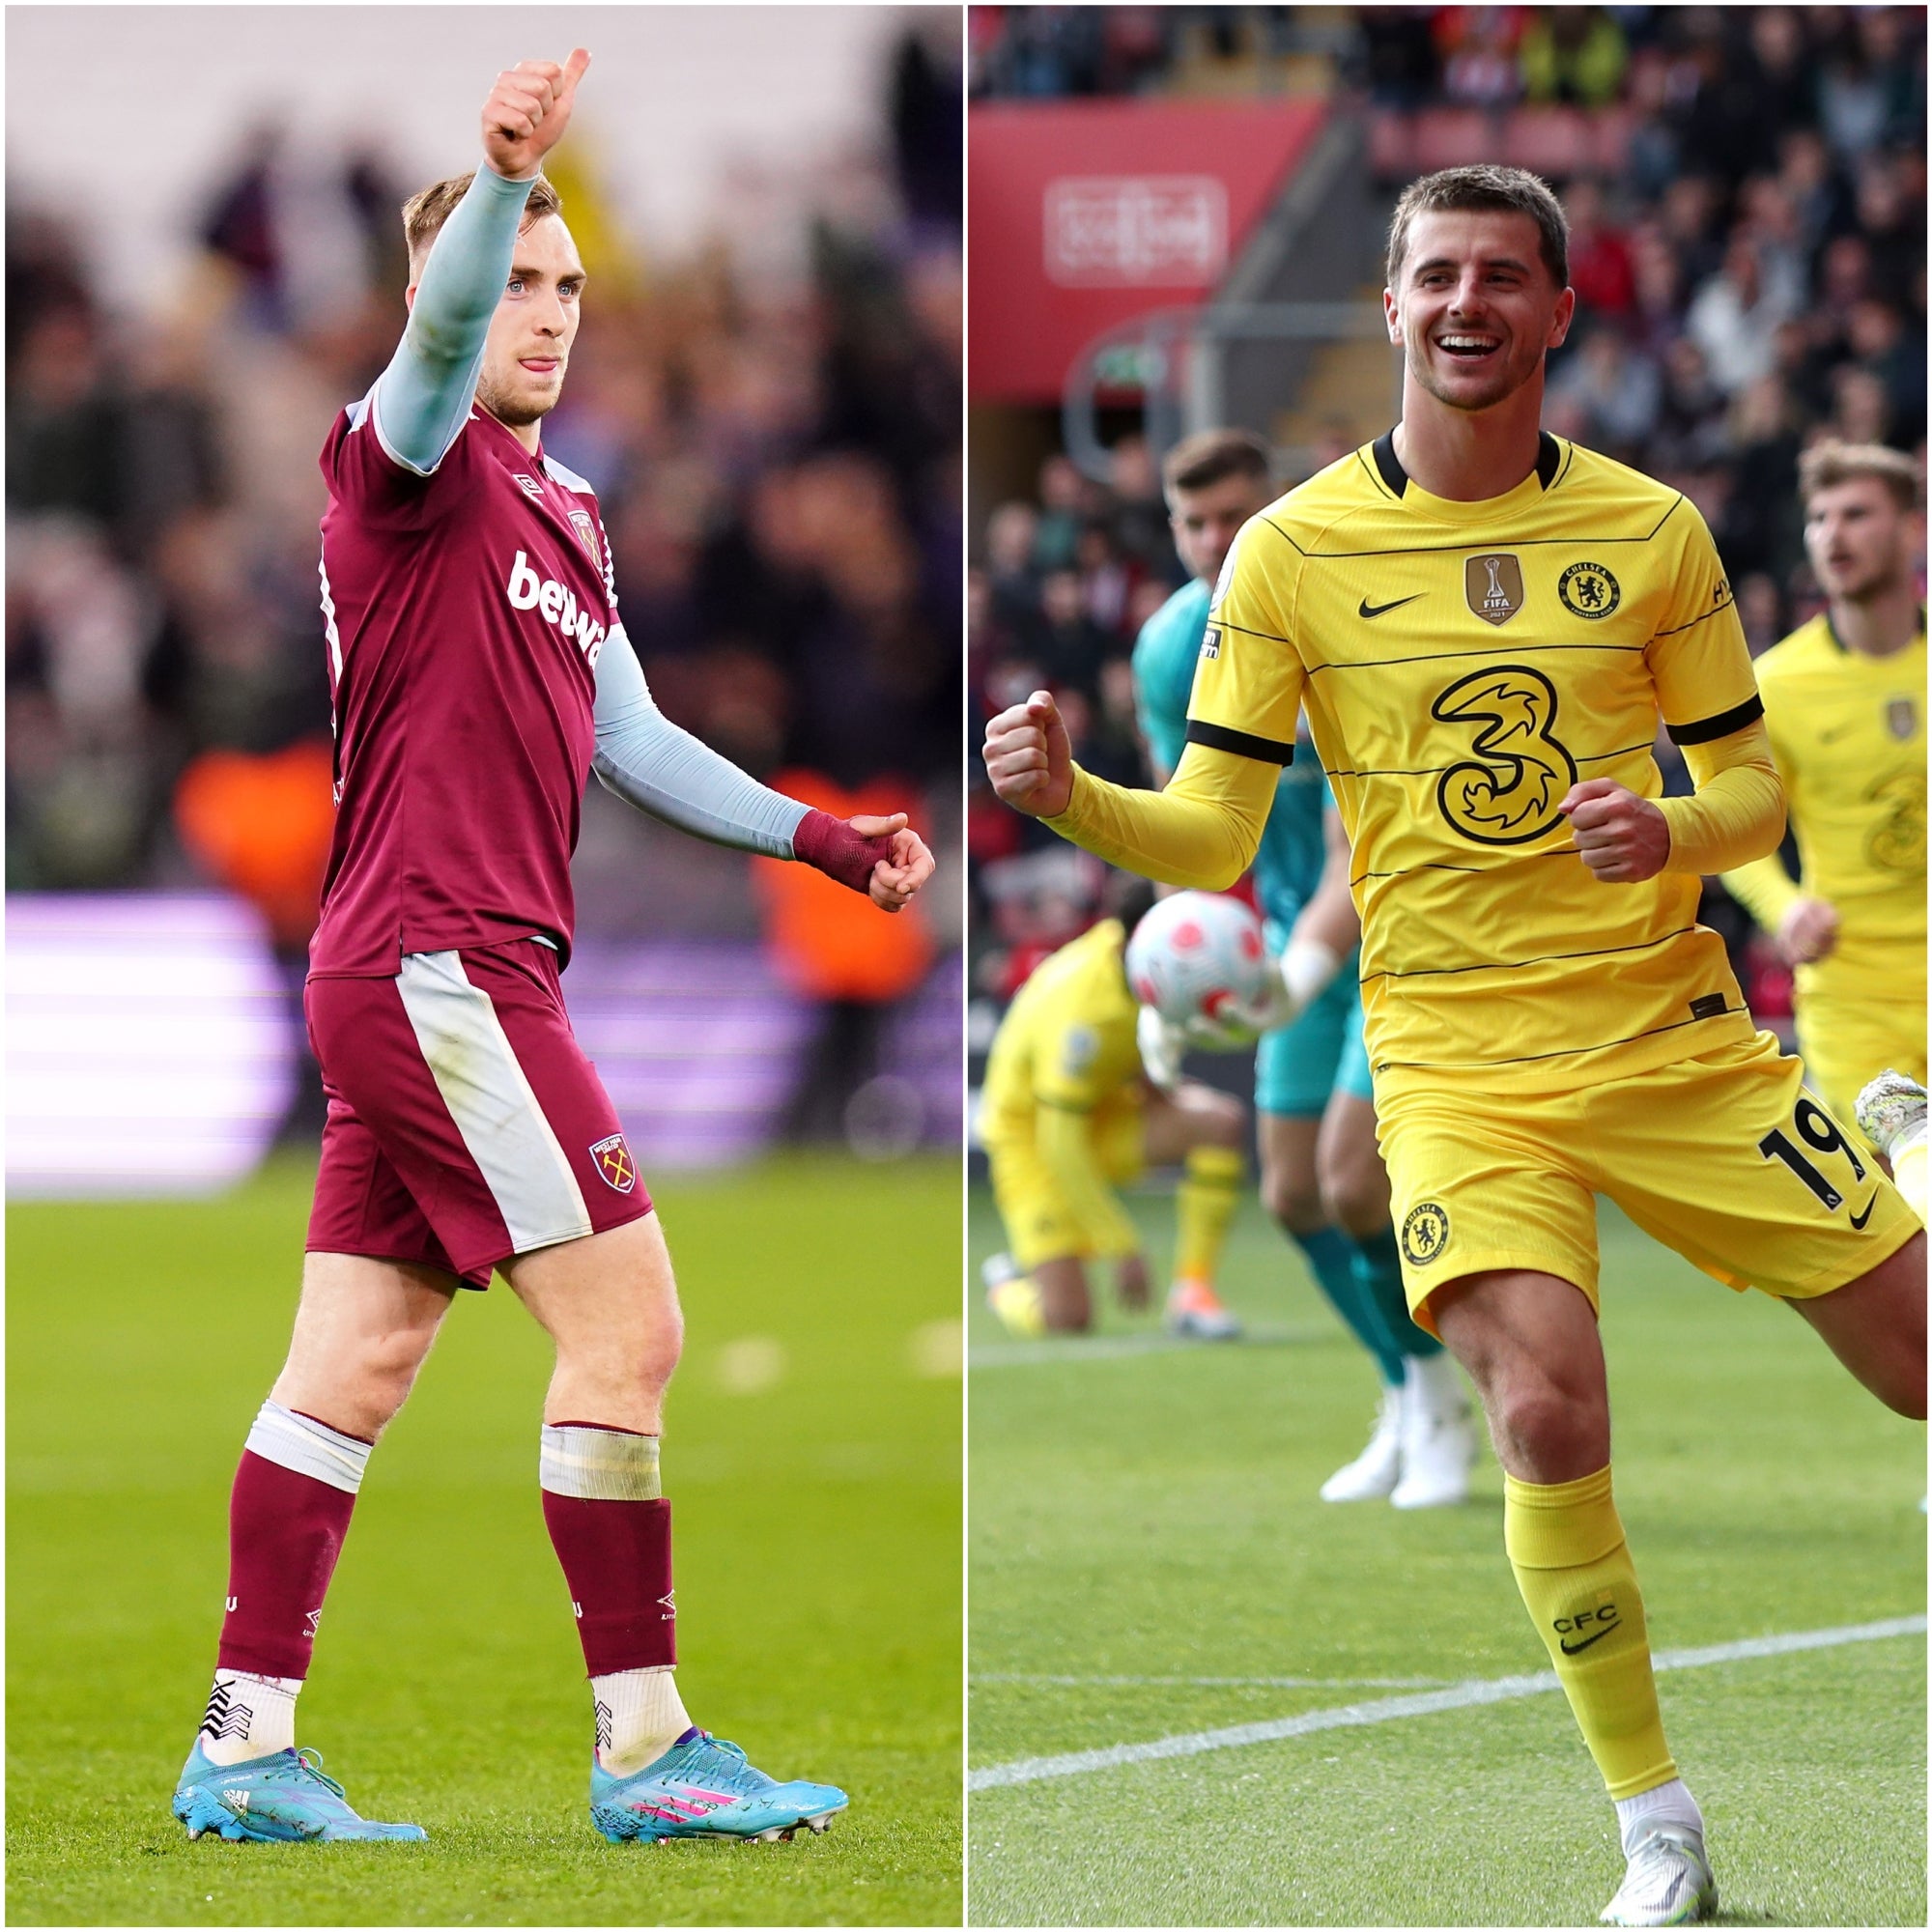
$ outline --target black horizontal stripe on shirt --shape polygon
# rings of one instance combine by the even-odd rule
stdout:
[[[1399,768],[1323,769],[1331,782],[1337,779],[1365,779],[1390,776],[1405,777],[1435,777],[1446,770],[1459,769],[1472,762],[1485,763],[1500,760],[1500,754],[1493,760],[1472,753],[1465,753],[1450,765],[1411,770]],[[1606,761],[1652,749],[1655,740],[1647,739],[1641,743],[1605,753],[1590,754],[1573,754],[1577,765]]]
[[[1754,692],[1747,700],[1728,710],[1697,722],[1679,726],[1666,724],[1666,731],[1673,743],[1679,747],[1699,745],[1731,735],[1763,717],[1764,711],[1761,696]]]
[[[1191,718],[1186,723],[1185,737],[1187,742],[1257,760],[1286,767],[1293,764],[1295,746]]]
[[[1398,980],[1420,977],[1455,976],[1474,971],[1509,971],[1535,964],[1613,956],[1652,949],[1697,929],[1694,924],[1674,929],[1650,941],[1607,949],[1590,949],[1575,952],[1539,955],[1518,960],[1486,961],[1458,966],[1378,971],[1360,977],[1357,983],[1365,985],[1378,979]]]
[[[1225,618],[1216,618],[1212,620],[1215,628],[1226,630],[1285,645],[1292,649],[1293,645],[1291,639],[1229,621]]]
[[[1746,1007],[1732,1008],[1727,1006],[1719,1011],[1642,1031],[1635,1034],[1570,1048],[1488,1061],[1428,1062],[1378,1061],[1373,1069],[1378,1072],[1394,1069],[1457,1071],[1474,1067],[1496,1067],[1597,1052],[1700,1024],[1710,1019],[1747,1012]]]
[[[1424,870],[1438,870],[1479,876],[1490,876],[1506,866],[1556,857],[1578,857],[1575,846],[1556,846],[1538,852],[1524,852],[1520,848],[1509,849],[1499,848],[1497,863],[1488,867],[1461,866],[1440,862],[1422,862],[1415,866],[1387,871],[1367,871],[1349,880],[1350,889],[1369,880],[1400,878]]]
[[[1703,624],[1723,611],[1734,608],[1734,600],[1728,598],[1684,624],[1665,631],[1661,631],[1655,634],[1652,641],[1659,641],[1681,635]]]
[[[1615,654],[1641,654],[1648,646],[1615,644],[1605,642],[1555,643],[1521,643],[1512,640],[1480,649],[1423,653],[1406,657],[1303,665],[1308,675],[1326,670],[1363,670],[1406,664],[1445,662],[1468,658],[1495,658],[1499,651],[1507,651],[1513,656],[1550,652],[1592,651]]]
[[[1311,562],[1343,561],[1361,558],[1417,556],[1508,549],[1521,549],[1558,545],[1578,546],[1646,545],[1653,541],[1685,499],[1680,496],[1647,533],[1615,537],[1595,532],[1571,532],[1546,537],[1532,537],[1507,534],[1485,537],[1479,545],[1466,533],[1454,541],[1433,544],[1408,544],[1390,549],[1354,551],[1310,551],[1271,518],[1264,515],[1259,518]],[[1343,520],[1345,516],[1331,519],[1324,529]]]

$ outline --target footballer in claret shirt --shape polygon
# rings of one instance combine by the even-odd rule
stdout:
[[[824,1828],[847,1799],[834,1784],[774,1780],[690,1719],[678,1696],[669,1513],[658,1470],[662,1401],[682,1328],[665,1239],[611,1103],[572,1034],[558,988],[574,932],[569,867],[589,772],[645,811],[720,844],[813,865],[895,913],[924,884],[933,862],[903,815],[840,821],[768,790],[662,718],[619,621],[608,542],[590,487],[543,453],[538,426],[560,393],[585,282],[542,159],[565,130],[588,54],[525,63],[499,75],[482,113],[483,165],[415,195],[404,212],[411,260],[411,322],[371,394],[341,413],[323,451],[322,606],[334,711],[337,816],[304,1004],[329,1103],[289,1360],[249,1433],[232,1495],[229,1589],[213,1692],[172,1806],[190,1833],[257,1840],[421,1838],[420,1827],[365,1821],[294,1740],[294,1715],[332,1571],[373,1443],[401,1405],[460,1284],[483,1289],[498,1267],[556,1345],[538,1463],[545,1518],[569,1587],[594,1696],[591,1821],[611,1840],[777,1836]]]

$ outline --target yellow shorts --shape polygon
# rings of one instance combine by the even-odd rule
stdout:
[[[1007,1232],[1009,1253],[1023,1271],[1042,1262],[1069,1256],[1087,1257],[1094,1251],[1092,1239],[1068,1208],[1056,1178],[1029,1137],[988,1143],[987,1152],[996,1203]],[[1144,1169],[1144,1123],[1142,1095],[1136,1086],[1100,1103],[1088,1118],[1088,1125],[1102,1173],[1117,1186],[1134,1180]]]
[[[1409,1308],[1419,1324],[1435,1332],[1424,1304],[1436,1288],[1471,1273],[1530,1268],[1570,1280],[1597,1303],[1599,1264],[1593,1194],[1608,1196],[1640,1227],[1724,1284],[1793,1299],[1819,1295],[1859,1277],[1903,1245],[1919,1227],[1918,1219],[1872,1161],[1802,1086],[1803,1065],[1761,1032],[1755,1040],[1577,1092],[1507,1098],[1444,1090],[1396,1099],[1378,1118]]]
[[[1857,1094],[1864,1085],[1884,1069],[1892,1068],[1925,1085],[1927,1077],[1926,1024],[1924,1007],[1879,1002],[1854,1007],[1840,1002],[1825,1003],[1813,997],[1800,1001],[1797,1015],[1798,1045],[1810,1083],[1831,1112],[1850,1127]]]

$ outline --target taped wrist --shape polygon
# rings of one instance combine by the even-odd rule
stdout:
[[[889,837],[862,837],[847,822],[817,809],[810,809],[792,833],[792,857],[820,870],[859,894],[868,892],[874,866],[892,858],[893,842]]]

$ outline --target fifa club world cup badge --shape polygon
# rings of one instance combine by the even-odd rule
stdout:
[[[637,1177],[635,1164],[623,1134],[619,1132],[591,1146],[589,1151],[605,1180],[618,1193],[629,1194],[635,1189]]]
[[[1405,1259],[1416,1266],[1427,1265],[1440,1256],[1449,1241],[1449,1218],[1444,1208],[1434,1202],[1425,1202],[1413,1208],[1405,1218],[1401,1233],[1401,1247]]]
[[[595,566],[602,568],[602,557],[599,550],[594,523],[589,513],[582,509],[572,509],[569,513],[569,520],[582,545]]]
[[[1917,730],[1918,713],[1914,699],[1908,696],[1889,699],[1886,714],[1888,726],[1893,738],[1902,741],[1911,738]]]
[[[1521,609],[1526,599],[1520,560],[1512,554],[1473,555],[1465,560],[1465,598],[1472,612],[1493,626],[1501,626]]]

